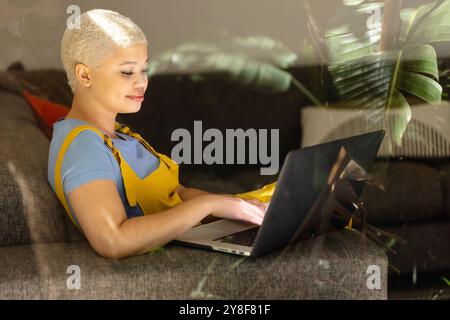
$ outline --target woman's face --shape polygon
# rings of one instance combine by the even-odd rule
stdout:
[[[92,71],[92,93],[97,100],[111,112],[116,113],[133,113],[139,111],[144,98],[144,94],[147,88],[148,82],[148,78],[147,74],[148,68],[148,52],[147,44],[142,43],[126,48],[117,49],[113,55],[105,59],[99,67]]]

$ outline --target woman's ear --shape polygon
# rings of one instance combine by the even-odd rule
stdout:
[[[91,71],[89,67],[84,64],[80,63],[78,63],[75,68],[75,71],[76,77],[78,81],[82,86],[86,87],[90,87],[91,85]]]

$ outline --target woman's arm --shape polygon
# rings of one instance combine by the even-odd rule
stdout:
[[[146,253],[151,249],[161,246],[171,241],[178,235],[196,225],[209,214],[222,218],[245,220],[257,224],[261,224],[265,213],[262,209],[239,198],[226,196],[207,194],[200,195],[188,200],[173,208],[158,213],[127,219],[126,213],[116,186],[113,180],[96,180],[89,183],[82,185],[69,193],[68,197],[73,210],[86,237],[96,252],[102,256],[113,259],[119,259],[124,257]]]
[[[210,193],[199,189],[193,188],[187,188],[180,184],[176,190],[176,191],[180,197],[183,201],[186,201],[201,195],[207,195],[212,193]]]

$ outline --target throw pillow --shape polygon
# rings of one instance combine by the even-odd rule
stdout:
[[[310,107],[302,108],[301,113],[302,139],[300,147],[304,147],[382,129],[386,129],[386,134],[377,156],[378,158],[399,157],[422,159],[440,159],[450,157],[450,129],[445,120],[450,118],[450,104],[444,103],[440,105],[418,105],[411,107],[412,117],[404,133],[400,147],[394,144],[391,153],[389,149],[389,132],[397,118],[402,116],[393,109],[391,119],[385,124],[384,118],[385,112],[379,109],[375,110],[371,109],[368,110],[318,107]]]
[[[67,115],[70,109],[66,106],[43,99],[36,96],[32,94],[28,91],[24,89],[23,95],[30,105],[36,117],[41,128],[49,139],[52,137],[53,125],[57,120]]]

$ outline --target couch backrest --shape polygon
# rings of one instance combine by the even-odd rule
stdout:
[[[209,128],[219,129],[225,138],[227,129],[255,129],[258,134],[260,129],[279,129],[279,153],[280,167],[285,157],[290,150],[298,148],[301,140],[300,107],[308,104],[306,98],[293,89],[286,92],[274,94],[240,87],[236,84],[229,83],[224,80],[220,81],[215,79],[199,82],[193,81],[189,75],[170,74],[154,76],[150,81],[141,110],[136,113],[119,115],[119,120],[131,126],[140,133],[159,151],[170,155],[178,141],[171,141],[171,136],[174,131],[181,128],[188,130],[192,138],[192,151],[195,137],[194,121],[202,121],[202,134]],[[262,164],[249,164],[247,159],[245,164],[182,165],[183,169],[189,170],[196,169],[220,175],[227,175],[243,170],[260,168]],[[227,149],[223,149],[223,159],[226,159]],[[203,142],[204,149],[211,142]]]
[[[84,239],[80,232],[71,223],[58,200],[49,185],[47,179],[47,166],[49,146],[49,141],[38,126],[31,109],[22,97],[10,93],[0,92],[0,184],[1,188],[0,197],[0,246],[8,246],[41,242],[52,242],[83,241]]]

